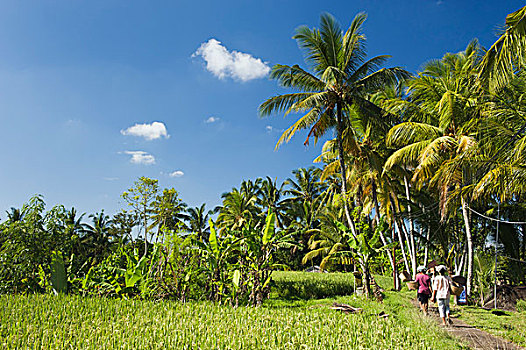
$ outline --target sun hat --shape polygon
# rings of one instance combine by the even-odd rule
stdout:
[[[448,268],[444,265],[440,265],[436,267],[436,271],[439,272],[446,271],[447,269]]]
[[[420,266],[417,268],[417,272],[424,272],[426,271],[426,267],[424,266]]]

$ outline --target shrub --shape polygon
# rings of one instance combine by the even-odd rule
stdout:
[[[526,300],[517,300],[517,304],[516,305],[517,311],[522,313],[526,313]]]

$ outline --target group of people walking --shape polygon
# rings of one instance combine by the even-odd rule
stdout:
[[[430,298],[432,302],[437,303],[439,313],[444,325],[451,325],[452,323],[450,316],[450,294],[451,280],[447,275],[447,269],[445,265],[440,265],[431,270],[432,278],[426,273],[427,269],[423,266],[418,267],[415,281],[418,283],[417,297],[423,312],[426,316],[428,313],[428,304]]]

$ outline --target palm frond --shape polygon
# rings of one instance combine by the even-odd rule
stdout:
[[[486,53],[481,62],[479,67],[480,71],[479,76],[483,83],[492,90],[494,90],[507,84],[516,70],[520,67],[524,67],[526,52],[526,6],[508,15],[505,23],[506,27],[505,31]]]
[[[412,122],[406,122],[397,125],[392,128],[389,131],[386,138],[386,143],[388,147],[404,147],[413,143],[419,142],[436,138],[442,136],[442,130],[435,126],[429,124]]]

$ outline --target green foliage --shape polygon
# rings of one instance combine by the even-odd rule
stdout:
[[[526,300],[517,300],[516,309],[517,307],[517,312],[526,313]]]
[[[144,254],[146,254],[148,247],[148,235],[150,230],[149,221],[151,218],[153,212],[153,203],[156,201],[159,188],[158,185],[158,180],[152,179],[145,177],[140,177],[134,184],[134,186],[124,192],[121,196],[132,209],[133,214],[136,216],[141,227],[145,245],[145,250]]]
[[[60,252],[53,251],[51,257],[51,275],[50,282],[52,287],[55,294],[62,293],[67,293],[67,280],[65,268],[64,264],[64,260]]]

